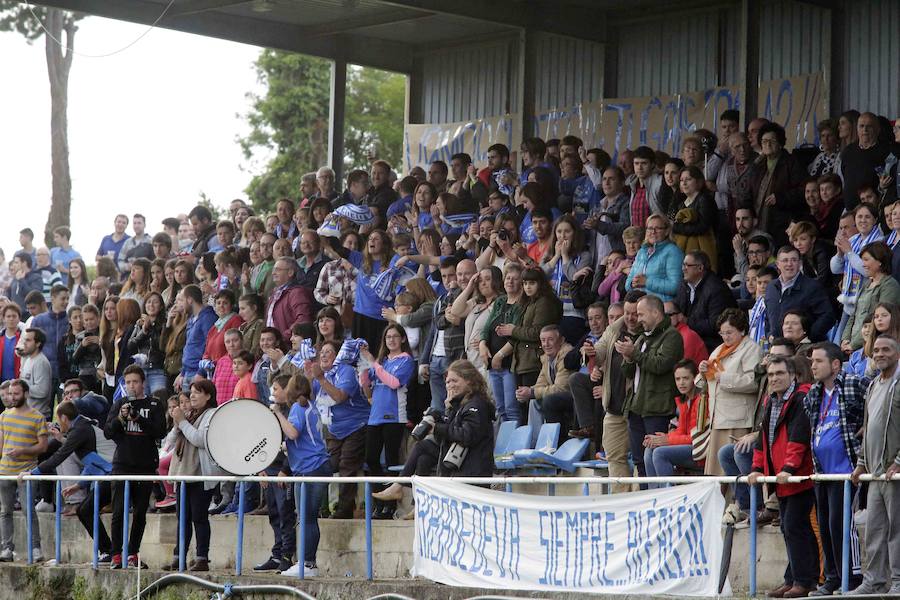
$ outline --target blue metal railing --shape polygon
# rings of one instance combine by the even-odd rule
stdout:
[[[242,575],[245,484],[253,482],[266,483],[298,484],[299,494],[295,494],[298,533],[297,538],[298,578],[305,579],[304,563],[308,483],[363,483],[365,503],[366,578],[373,581],[372,483],[412,483],[411,477],[229,477],[173,476],[164,479],[179,483],[178,530],[178,570],[183,573],[186,568],[187,505],[185,501],[188,483],[212,481],[237,483],[238,516],[235,561],[236,575]],[[514,484],[546,484],[551,495],[555,494],[557,484],[581,484],[581,495],[589,496],[591,483],[602,485],[608,494],[613,483],[633,484],[652,483],[671,484],[705,482],[728,483],[748,483],[750,492],[748,590],[750,598],[757,593],[757,532],[758,484],[749,484],[747,478],[694,476],[652,477],[576,477],[524,476],[520,477],[468,477],[444,478],[471,484],[504,484],[505,492],[512,493]],[[98,537],[100,524],[100,482],[123,482],[122,566],[127,569],[131,482],[151,482],[160,480],[159,475],[81,476],[26,475],[25,479],[26,499],[25,505],[26,523],[27,563],[33,565],[33,506],[32,481],[54,481],[56,486],[55,531],[55,560],[61,565],[61,510],[62,504],[61,481],[93,481],[93,568],[98,569],[99,557]],[[824,482],[843,482],[841,588],[844,593],[849,589],[853,489],[848,475],[814,475],[788,478],[791,483],[809,480]],[[863,475],[861,481],[885,481],[884,476]],[[775,477],[762,477],[758,483],[775,483]],[[15,480],[16,476],[0,476],[0,480]]]

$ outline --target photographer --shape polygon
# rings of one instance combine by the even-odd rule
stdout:
[[[467,360],[461,359],[452,363],[448,369],[446,380],[448,394],[446,419],[429,410],[412,434],[420,439],[412,449],[401,473],[402,477],[432,475],[436,466],[438,476],[492,476],[494,468],[493,449],[494,439],[492,422],[495,409],[488,392],[486,381],[473,364]],[[373,498],[383,501],[396,501],[402,499],[402,486],[396,482],[381,492],[372,494]],[[422,429],[427,430],[417,436]]]
[[[124,371],[124,382],[127,396],[115,402],[110,412],[104,431],[106,437],[113,440],[117,445],[113,461],[112,475],[146,474],[151,475],[156,474],[158,463],[158,452],[156,442],[165,435],[165,405],[155,397],[144,397],[145,372],[137,365],[130,365]],[[152,487],[152,482],[131,482],[130,497],[133,513],[127,560],[127,566],[137,566],[138,554],[146,522],[146,514]],[[113,512],[112,517],[113,555],[111,568],[123,569],[122,544],[123,540],[124,496],[125,481],[115,481],[112,487]]]

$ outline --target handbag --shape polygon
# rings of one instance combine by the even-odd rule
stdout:
[[[580,310],[585,310],[596,300],[596,296],[595,292],[592,288],[592,279],[588,274],[572,281],[569,288],[570,296],[574,308]]]
[[[708,388],[701,393],[699,403],[697,421],[690,433],[691,437],[692,454],[692,458],[695,463],[701,463],[705,461],[707,454],[710,438],[711,429],[708,417]]]

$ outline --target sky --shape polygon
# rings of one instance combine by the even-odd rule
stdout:
[[[261,91],[252,65],[261,48],[156,28],[131,47],[110,57],[92,58],[75,54],[69,80],[68,126],[72,183],[72,244],[91,264],[103,235],[111,233],[115,213],[145,214],[150,234],[161,231],[161,219],[191,210],[203,192],[222,208],[233,198],[244,197],[243,191],[251,177],[236,138],[248,130],[240,116],[248,110],[247,92]],[[20,34],[0,32],[0,203],[7,208],[0,222],[0,246],[9,258],[18,247],[18,230],[30,226],[41,239],[50,205],[50,103],[43,37],[30,46]],[[148,27],[91,16],[79,22],[75,40],[76,53],[108,54],[124,47],[140,36]]]

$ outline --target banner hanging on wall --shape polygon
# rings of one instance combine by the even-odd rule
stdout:
[[[720,531],[724,502],[717,483],[699,483],[643,492],[598,496],[535,496],[498,492],[451,481],[414,478],[415,517],[414,574],[448,585],[487,588],[627,594],[664,594],[690,596],[717,596],[723,543]]]
[[[450,164],[452,155],[463,152],[469,154],[477,166],[487,166],[487,149],[494,143],[503,143],[515,153],[522,142],[521,114],[514,114],[446,124],[407,124],[405,128],[403,153],[405,172],[417,165],[424,166],[439,159]]]

